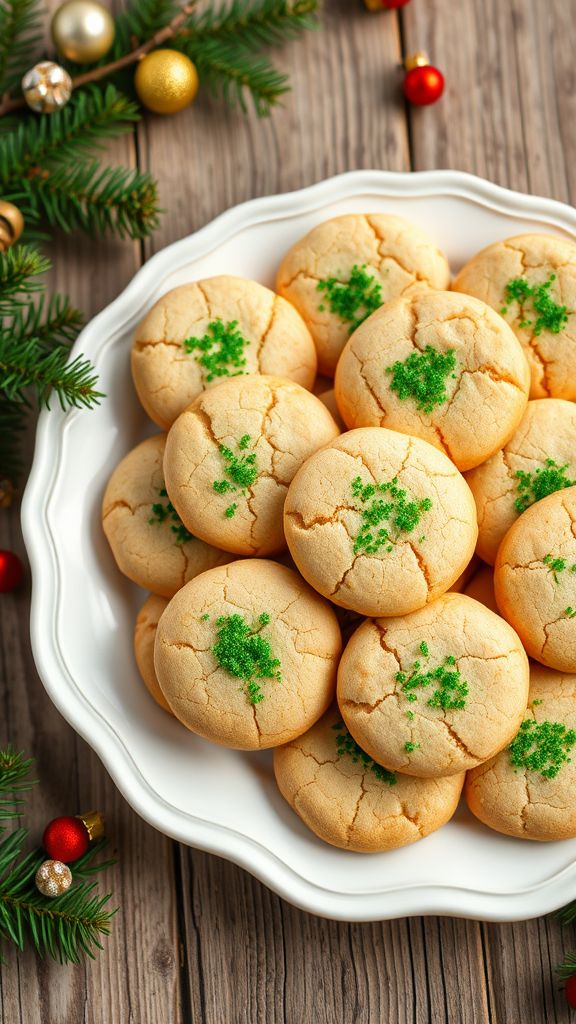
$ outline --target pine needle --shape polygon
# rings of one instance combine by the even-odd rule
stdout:
[[[576,950],[566,955],[564,962],[556,968],[559,978],[566,981],[571,976],[576,975]]]
[[[24,801],[20,798],[20,794],[29,791],[35,783],[28,778],[33,763],[32,759],[25,759],[23,752],[16,752],[10,744],[6,749],[0,752],[0,820],[11,819],[20,815]],[[2,425],[0,406],[0,432]]]
[[[18,84],[23,74],[34,62],[33,56],[42,39],[42,12],[37,0],[0,0],[0,95],[10,91]]]

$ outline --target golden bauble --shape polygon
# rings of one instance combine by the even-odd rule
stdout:
[[[65,105],[69,100],[72,90],[72,81],[69,74],[57,63],[50,61],[42,61],[37,64],[23,76],[21,84],[24,97],[29,107],[33,110],[40,113],[52,113]]]
[[[69,60],[79,64],[91,63],[97,61],[107,53],[114,41],[115,29],[114,21],[109,11],[95,0],[68,0],[57,9],[51,21],[51,32],[53,41],[59,53]]]
[[[169,49],[158,49],[145,56],[138,65],[135,76],[135,85],[136,91],[143,105],[153,112],[164,114],[173,114],[185,108],[193,101],[198,89],[198,76],[195,66],[187,56],[175,50]]]
[[[43,862],[36,872],[35,881],[37,888],[44,896],[53,898],[61,895],[69,889],[72,883],[72,873],[67,865],[59,861],[50,859]]]
[[[5,251],[18,240],[22,233],[24,226],[24,220],[20,211],[15,205],[5,200],[0,200],[0,252]],[[1,502],[1,487],[2,481],[0,481],[0,507],[2,507]]]

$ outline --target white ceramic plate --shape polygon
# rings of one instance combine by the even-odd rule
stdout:
[[[390,212],[404,215],[428,231],[448,255],[454,271],[478,249],[498,239],[532,229],[576,238],[576,211],[554,201],[514,193],[462,173],[446,171],[406,174],[366,171],[342,175],[299,192],[255,200],[228,211],[205,228],[159,252],[138,273],[123,293],[85,328],[74,348],[94,361],[106,399],[96,411],[40,414],[35,457],[22,508],[23,530],[33,572],[31,631],[35,660],[47,692],[66,719],[93,746],[124,796],[141,816],[169,836],[237,862],[298,907],[329,917],[357,921],[436,913],[495,920],[523,919],[549,912],[576,896],[576,842],[537,844],[506,838],[480,826],[462,806],[453,821],[439,832],[410,847],[385,854],[363,856],[330,848],[312,836],[275,790],[270,753],[246,754],[224,750],[196,737],[155,706],[139,680],[132,654],[133,623],[144,594],[119,576],[99,525],[101,496],[112,467],[149,429],[130,380],[129,353],[133,328],[159,296],[177,284],[214,274],[235,273],[272,285],[280,257],[292,243],[320,221],[345,212]]]

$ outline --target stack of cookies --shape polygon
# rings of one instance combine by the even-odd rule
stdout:
[[[464,789],[469,808],[486,826],[516,837],[547,841],[576,835],[576,557],[576,244],[534,233],[498,242],[474,257],[452,282],[446,258],[420,229],[396,216],[345,215],[318,225],[282,258],[275,292],[254,282],[224,275],[183,285],[162,296],[135,331],[131,369],[138,398],[160,431],[127,454],[110,477],[103,501],[103,527],[120,571],[150,592],[135,623],[134,651],[142,679],[155,701],[196,735],[246,752],[273,747],[278,789],[306,825],[329,844],[361,852],[390,850],[425,837],[451,819]]]

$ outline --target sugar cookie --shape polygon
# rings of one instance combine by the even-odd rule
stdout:
[[[469,597],[451,592],[424,609],[402,618],[367,620],[350,639],[341,658],[338,674],[338,702],[346,725],[363,750],[388,769],[422,777],[444,776],[466,770],[492,757],[515,736],[525,711],[528,693],[528,659],[514,630],[501,618]]]
[[[467,470],[485,461],[510,439],[526,410],[529,388],[529,370],[520,344],[504,320],[480,300],[446,291],[429,291],[388,302],[355,331],[344,349],[337,366],[335,381],[336,401],[347,427],[380,426],[423,438],[448,455],[460,470]]]
[[[310,455],[339,434],[338,427],[321,401],[295,383],[274,377],[255,375],[228,381],[206,391],[178,418],[168,434],[164,464],[168,494],[183,521],[193,534],[229,551],[249,555],[263,555],[281,551],[285,545],[282,512],[288,486],[297,470]]]
[[[339,356],[352,331],[374,310],[391,299],[427,288],[448,288],[450,274],[446,258],[423,231],[400,217],[382,214],[351,214],[329,220],[317,226],[291,248],[282,261],[277,278],[277,290],[299,310],[310,329],[317,347],[319,372],[332,376]]]
[[[137,616],[134,634],[134,650],[135,658],[139,672],[149,692],[155,701],[165,710],[171,714],[171,710],[158,683],[154,667],[154,643],[158,622],[168,603],[168,599],[152,594],[145,602]]]
[[[232,276],[219,276],[176,287],[159,299],[136,329],[131,358],[133,380],[140,400],[149,416],[161,427],[167,429],[181,412],[206,388],[231,376],[261,372],[286,377],[309,389],[313,386],[316,370],[316,353],[310,332],[296,310],[282,298],[256,282]]]
[[[463,773],[444,778],[419,779],[386,771],[359,748],[342,722],[337,710],[332,709],[309,731],[274,752],[274,768],[277,784],[283,796],[306,825],[320,838],[337,847],[358,852],[386,851],[406,845],[425,837],[449,821],[456,809],[464,781]]]
[[[472,557],[477,535],[476,516],[473,498],[462,476],[446,456],[424,441],[380,428],[364,428],[345,433],[310,458],[295,476],[287,495],[284,516],[286,538],[293,558],[305,579],[336,604],[365,615],[401,615],[418,608],[440,596],[455,582]]]
[[[333,699],[337,666],[341,648],[340,630],[333,609],[293,571],[269,560],[241,560],[203,574],[180,590],[169,604],[158,625],[155,644],[155,667],[159,684],[173,712],[187,728],[219,744],[240,749],[261,749],[285,743],[306,731],[324,713]]]

